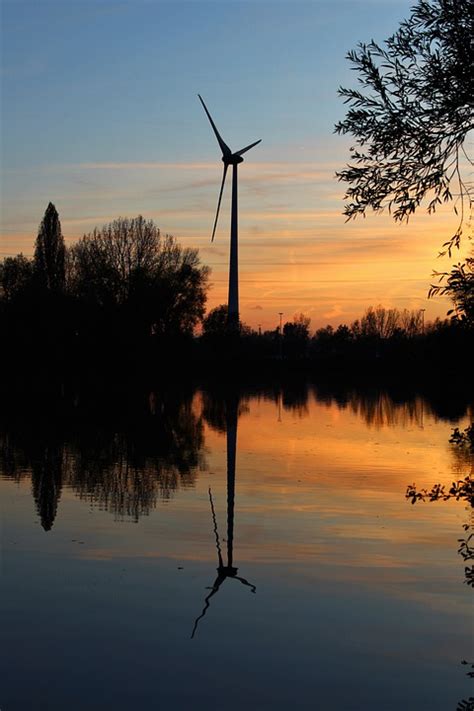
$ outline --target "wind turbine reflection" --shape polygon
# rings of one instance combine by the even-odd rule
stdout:
[[[236,450],[238,409],[237,403],[227,404],[226,422],[227,436],[227,565],[224,564],[211,488],[209,488],[209,499],[216,545],[218,563],[216,580],[210,588],[210,593],[206,596],[201,614],[196,618],[192,632],[191,639],[195,636],[200,621],[206,614],[213,596],[217,594],[224,581],[228,578],[237,580],[246,586],[250,587],[252,593],[256,593],[256,586],[237,574],[239,569],[233,565],[234,519],[235,490]]]

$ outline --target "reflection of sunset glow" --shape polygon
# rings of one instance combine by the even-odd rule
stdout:
[[[410,568],[414,565],[424,566],[428,560],[434,571],[448,561],[455,566],[455,540],[463,516],[462,505],[422,506],[414,510],[404,497],[407,484],[416,481],[419,486],[430,486],[436,481],[449,483],[452,475],[452,454],[447,443],[451,427],[433,416],[420,398],[409,404],[394,404],[386,395],[374,404],[352,401],[343,410],[334,404],[322,404],[310,399],[307,412],[283,408],[280,422],[277,404],[262,400],[252,402],[249,413],[239,421],[238,485],[239,517],[239,559],[271,562],[284,559],[291,566],[303,561],[321,566],[318,575],[380,585],[382,569],[384,584],[408,595],[406,587],[413,578]],[[205,437],[211,449],[210,466],[221,475],[225,466],[225,441],[223,436],[208,430]],[[335,561],[342,557],[344,568],[335,573]],[[438,607],[440,601],[433,598],[428,604]]]
[[[137,639],[137,615],[145,614],[140,636],[164,639],[165,657],[174,654],[172,666],[194,652],[188,645],[193,623],[211,592],[218,564],[214,523],[210,506],[209,488],[223,551],[228,545],[228,412],[241,412],[238,420],[233,537],[233,566],[229,571],[256,586],[256,595],[244,595],[238,586],[229,585],[213,598],[198,644],[222,641],[222,629],[232,630],[232,653],[261,643],[297,650],[299,659],[312,658],[324,624],[323,656],[353,658],[352,644],[367,658],[370,669],[390,642],[386,663],[391,680],[394,665],[406,664],[411,675],[418,658],[431,658],[441,668],[455,664],[470,642],[465,622],[471,611],[470,591],[463,583],[463,562],[457,554],[458,539],[468,514],[462,502],[412,505],[405,497],[407,483],[429,488],[434,482],[450,483],[454,467],[460,471],[465,464],[447,442],[453,424],[437,416],[421,398],[395,404],[387,394],[340,391],[304,386],[243,396],[240,402],[206,390],[175,410],[163,429],[153,427],[164,405],[158,395],[150,397],[148,416],[121,437],[98,435],[105,456],[94,473],[86,456],[90,448],[90,430],[74,432],[74,443],[57,441],[62,456],[43,460],[63,466],[62,489],[53,492],[45,469],[28,470],[28,446],[23,435],[16,458],[10,438],[5,477],[0,479],[7,556],[16,556],[8,577],[21,576],[29,583],[13,585],[9,600],[32,586],[36,612],[36,586],[45,586],[48,603],[55,594],[54,619],[70,620],[72,608],[89,620],[92,610],[101,610],[91,629],[127,625],[127,639]],[[53,525],[43,531],[39,519],[52,510],[51,502],[57,504]],[[155,445],[164,431],[179,436],[165,439],[163,453]],[[311,640],[311,650],[298,651],[306,636]],[[51,575],[64,575],[64,580],[50,584]],[[61,616],[59,598],[68,600]],[[426,639],[442,639],[428,648]],[[189,455],[182,462],[183,442]],[[87,656],[91,636],[87,627]]]

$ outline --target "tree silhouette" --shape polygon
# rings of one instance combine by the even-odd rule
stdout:
[[[34,265],[36,277],[40,286],[51,291],[62,291],[65,284],[65,248],[64,239],[61,232],[61,225],[59,219],[58,213],[54,205],[50,202],[47,208],[43,219],[41,223],[36,241],[34,259]]]
[[[447,312],[454,319],[471,328],[474,328],[474,250],[472,250],[471,256],[466,259],[465,262],[454,265],[450,273],[439,273],[435,272],[434,276],[439,276],[439,283],[431,286],[429,293],[429,297],[440,295],[446,295],[450,297],[453,303],[453,309]]]
[[[381,306],[368,308],[359,321],[354,322],[351,327],[356,336],[364,338],[371,338],[388,339],[398,336],[411,337],[421,334],[423,330],[423,318],[421,310],[399,310],[395,308],[387,309]]]
[[[308,317],[304,316],[304,313],[299,313],[301,314],[295,315],[292,322],[286,322],[283,327],[283,336],[289,340],[295,339],[303,342],[307,342],[309,335],[309,327],[312,320]]]
[[[345,119],[334,126],[337,133],[353,135],[357,144],[350,149],[352,163],[336,175],[347,184],[345,213],[349,219],[366,212],[369,207],[377,212],[387,208],[396,220],[408,219],[428,196],[428,212],[434,212],[439,203],[452,200],[451,182],[455,181],[457,198],[460,202],[460,220],[456,231],[444,245],[448,252],[460,243],[467,203],[472,204],[472,192],[462,176],[461,165],[466,136],[473,126],[472,109],[472,86],[469,68],[472,64],[473,13],[471,5],[461,0],[418,0],[409,18],[401,23],[398,30],[381,46],[372,41],[368,44],[360,43],[357,50],[350,51],[347,57],[358,74],[359,89],[340,88],[339,93],[349,107]]]
[[[10,302],[25,292],[31,283],[33,271],[32,262],[22,254],[12,257],[7,257],[0,264],[0,282],[1,296],[5,301]]]
[[[197,250],[181,247],[171,235],[162,236],[159,229],[153,222],[139,216],[135,218],[120,218],[86,235],[70,248],[70,289],[72,294],[95,309],[107,309],[120,316],[122,330],[125,321],[136,330],[148,334],[191,333],[204,314],[209,270],[200,264]]]
[[[210,310],[203,320],[203,334],[208,337],[217,336],[224,336],[227,332],[227,316],[228,310],[226,304],[222,304]]]

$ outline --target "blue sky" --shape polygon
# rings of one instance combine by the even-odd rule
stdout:
[[[360,40],[388,36],[410,6],[405,2],[171,2],[86,2],[64,0],[60,3],[8,1],[3,6],[3,80],[4,158],[8,166],[20,167],[46,162],[83,162],[109,160],[162,160],[167,161],[208,159],[210,137],[195,96],[199,91],[219,115],[219,121],[236,144],[255,134],[264,137],[265,158],[276,158],[290,144],[312,139],[317,134],[331,134],[334,121],[343,114],[336,92],[338,85],[352,80],[344,54]]]
[[[344,55],[360,41],[383,40],[394,32],[413,4],[402,0],[307,2],[237,2],[74,1],[50,2],[3,1],[2,29],[2,254],[31,253],[37,228],[49,200],[57,205],[67,242],[114,217],[142,213],[188,246],[195,246],[214,270],[210,306],[225,300],[230,188],[226,191],[215,245],[208,244],[221,173],[220,153],[196,94],[201,92],[226,141],[235,150],[261,137],[263,143],[250,152],[240,170],[241,297],[244,320],[272,325],[273,311],[309,313],[315,325],[354,318],[370,303],[435,309],[433,302],[426,303],[426,288],[432,269],[441,267],[434,259],[450,216],[420,217],[407,227],[394,226],[387,217],[374,217],[346,226],[341,214],[343,189],[334,179],[334,171],[345,164],[348,141],[332,134],[334,123],[345,115],[336,88],[356,82]],[[381,275],[381,265],[397,262],[398,270]],[[340,279],[349,280],[341,297]]]

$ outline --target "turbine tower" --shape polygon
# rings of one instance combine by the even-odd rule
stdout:
[[[214,240],[225,181],[228,167],[232,164],[232,188],[231,221],[230,257],[229,272],[228,309],[227,323],[229,331],[237,331],[239,327],[239,304],[238,281],[238,181],[237,169],[238,164],[243,162],[242,155],[256,145],[261,142],[261,139],[233,153],[221,137],[211,116],[201,96],[198,95],[204,109],[209,120],[222,152],[222,160],[224,164],[222,181],[218,201],[211,241]]]

